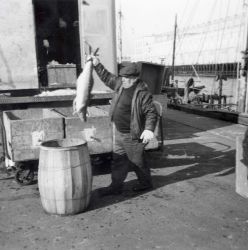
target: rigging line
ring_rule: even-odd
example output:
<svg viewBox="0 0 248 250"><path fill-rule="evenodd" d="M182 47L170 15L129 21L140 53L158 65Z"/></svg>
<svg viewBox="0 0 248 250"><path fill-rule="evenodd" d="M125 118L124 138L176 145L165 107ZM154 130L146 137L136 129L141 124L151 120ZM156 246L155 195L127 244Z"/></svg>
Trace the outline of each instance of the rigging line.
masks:
<svg viewBox="0 0 248 250"><path fill-rule="evenodd" d="M191 0L187 0L187 1L184 8L182 15L182 20L183 20L186 12L187 6L188 8L189 2Z"/></svg>
<svg viewBox="0 0 248 250"><path fill-rule="evenodd" d="M187 0L187 1L184 8L182 15L182 18L179 17L180 23L178 20L178 24L184 23L184 18L185 20L186 19L186 13L187 8L189 5L189 1L191 0ZM186 20L185 21L186 24Z"/></svg>
<svg viewBox="0 0 248 250"><path fill-rule="evenodd" d="M236 14L234 15L238 14L236 15L241 14L239 12L240 8L240 4L242 0L238 0L236 3L236 9L234 13Z"/></svg>
<svg viewBox="0 0 248 250"><path fill-rule="evenodd" d="M229 11L230 4L230 0L228 0L227 9L226 7L226 12L224 20L224 25L221 30L220 33L221 31L220 41L219 48L219 52L217 58L218 59L220 59L220 53L223 41L224 34L226 30L227 20L228 15ZM222 71L223 69L223 65L225 64L222 64Z"/></svg>
<svg viewBox="0 0 248 250"><path fill-rule="evenodd" d="M192 21L194 16L196 12L196 8L197 9L199 4L199 0L195 0L196 4L193 4L194 8L192 6L189 14L187 21L186 19L185 27L189 26L191 22Z"/></svg>
<svg viewBox="0 0 248 250"><path fill-rule="evenodd" d="M181 52L181 47L183 43L183 41L187 34L186 32L188 32L190 28L192 29L192 26L191 28L190 25L192 21L193 21L194 17L197 12L197 8L199 7L199 2L201 1L197 0L195 0L196 4L194 4L194 8L192 7L185 25L182 31L182 34L179 34L182 36L178 36L178 44L177 48L178 52Z"/></svg>
<svg viewBox="0 0 248 250"><path fill-rule="evenodd" d="M185 40L184 40L187 35L190 35L185 32L188 31L188 33L190 29L194 31L195 27L188 27L190 28L186 30L187 29L183 29L185 30L181 38L179 44L178 49L178 53L180 53L182 49L183 45L185 45L185 41L184 43ZM186 45L189 44L190 41L186 43ZM215 4L213 6L217 4L215 2ZM195 13L197 12L195 9ZM199 3L198 1L197 3ZM200 28L202 28L201 26Z"/></svg>
<svg viewBox="0 0 248 250"><path fill-rule="evenodd" d="M218 25L216 31L216 43L215 50L214 69L215 70L214 75L217 75L218 65L217 61L218 55L218 43L221 38L221 28L223 21L222 23L222 18L220 18L216 20L218 23ZM216 88L216 81L214 76L212 79L212 93L210 94L219 94L215 91L218 91L218 88ZM219 12L219 17L221 17L221 8L223 5L223 4L222 0L219 1L220 5ZM223 0L224 2L225 4L225 0Z"/></svg>
<svg viewBox="0 0 248 250"><path fill-rule="evenodd" d="M219 38L219 32L221 23L221 19L216 19L216 22L218 22L218 25L216 31L215 30L212 32L216 33L215 32L217 33L216 36L217 34L216 39L217 39L216 42L214 57L214 71L215 71L214 75L216 75L217 69L217 59L216 61L217 55L217 46ZM211 95L215 94L216 90L215 78L213 76L212 81ZM221 8L219 8L219 17L221 12L221 10L220 12ZM217 2L220 3L220 2L221 1Z"/></svg>
<svg viewBox="0 0 248 250"><path fill-rule="evenodd" d="M185 3L184 9L182 14L182 18L180 19L183 20L177 23L179 23L179 26L182 26L180 24L183 23L184 23L184 19L186 19L186 12L188 5L189 7L189 1L191 0L187 0L186 5ZM184 32L183 28L182 31L183 32ZM179 38L178 41L180 40ZM179 32L179 29L178 30Z"/></svg>
<svg viewBox="0 0 248 250"><path fill-rule="evenodd" d="M219 10L218 17L220 18L215 19L216 25L216 29L213 31L217 34L215 36L216 42L214 57L215 73L216 75L217 69L217 53L218 49L217 47L219 46L217 46L219 42L220 38L220 33L222 21L223 20L219 17L221 17L221 8L217 9ZM223 0L219 0L219 2L221 5L222 7L222 1ZM221 1L221 4L220 2Z"/></svg>
<svg viewBox="0 0 248 250"><path fill-rule="evenodd" d="M221 18L217 19L216 18L216 22L218 22L218 25L216 29L216 43L215 50L214 59L214 63L215 69L214 67L215 72L214 73L216 76L217 72L217 53L218 49L217 47L220 37L220 32L221 28L220 28L222 23ZM219 16L221 16L221 8L219 8ZM221 1L222 3L222 0Z"/></svg>
<svg viewBox="0 0 248 250"><path fill-rule="evenodd" d="M201 47L199 51L198 57L197 58L196 63L198 62L204 46L207 36L208 33L209 35L209 30L211 29L211 25L208 25L207 29L205 31L205 35L203 32L204 37L203 35L203 39L201 43ZM210 11L210 14L208 20L211 20L212 16L213 16L214 10L216 6L216 2L215 0Z"/></svg>
<svg viewBox="0 0 248 250"><path fill-rule="evenodd" d="M220 57L220 53L223 40L224 34L226 30L227 21L229 10L230 4L230 0L228 0L227 9L226 7L226 12L224 20L224 26L221 31L222 31L222 33L220 38L221 40L220 39L219 53L218 58ZM224 62L222 62L221 69L221 73L223 72L224 66ZM217 72L217 68L216 66L216 70ZM216 71L215 74L217 73Z"/></svg>
<svg viewBox="0 0 248 250"><path fill-rule="evenodd" d="M243 27L246 26L242 24L246 23L244 21L246 17L246 13L247 12L243 11L242 12L239 16L240 20L238 33L237 39L237 45L236 47L235 62L239 63L238 62L238 57L240 54L241 48L241 44L240 40L242 39L238 39L239 38L241 37L242 25ZM238 12L236 9L236 13ZM241 3L236 4L238 5Z"/></svg>
<svg viewBox="0 0 248 250"><path fill-rule="evenodd" d="M224 25L222 32L221 41L219 50L221 50L221 48L223 40L224 34L226 31L227 21L229 10L230 4L230 0L228 0L228 3L226 13ZM223 62L221 72L223 72L224 67L224 63Z"/></svg>
<svg viewBox="0 0 248 250"><path fill-rule="evenodd" d="M236 104L238 103L238 99L240 90L239 79L240 76L239 75L241 56L240 57L241 45L241 39L237 39L236 55L235 62L237 62L236 77L237 82L236 86L235 91L234 103ZM243 31L244 33L245 27L246 12L244 4L245 2L241 0L239 0L243 2L241 5L240 22L240 24L237 38L240 38L241 36L241 32ZM239 58L238 60L238 56L239 54ZM243 25L243 29L242 28Z"/></svg>

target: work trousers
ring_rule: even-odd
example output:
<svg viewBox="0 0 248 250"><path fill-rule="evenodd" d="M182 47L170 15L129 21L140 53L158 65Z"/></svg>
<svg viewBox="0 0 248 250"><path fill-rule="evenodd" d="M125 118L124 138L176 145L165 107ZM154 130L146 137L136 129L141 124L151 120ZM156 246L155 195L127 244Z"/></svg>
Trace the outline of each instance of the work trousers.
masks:
<svg viewBox="0 0 248 250"><path fill-rule="evenodd" d="M151 174L149 166L146 164L144 147L146 147L144 143L137 139L132 139L131 134L129 133L123 133L119 132L115 127L114 129L113 156L112 171L111 175L112 179L112 184L111 184L114 188L121 189L126 178L130 168L136 173L138 180L142 185L152 185L151 178Z"/></svg>

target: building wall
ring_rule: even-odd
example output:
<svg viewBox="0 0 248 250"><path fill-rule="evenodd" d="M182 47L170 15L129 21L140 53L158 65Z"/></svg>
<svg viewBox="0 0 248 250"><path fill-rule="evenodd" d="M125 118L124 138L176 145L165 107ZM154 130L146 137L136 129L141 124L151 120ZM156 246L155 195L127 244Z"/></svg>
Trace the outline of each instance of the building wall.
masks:
<svg viewBox="0 0 248 250"><path fill-rule="evenodd" d="M1 1L0 16L0 67L0 90L30 89L34 88L38 88L37 67L36 57L35 40L34 21L32 0L24 0L20 2L19 0L10 0L6 1Z"/></svg>

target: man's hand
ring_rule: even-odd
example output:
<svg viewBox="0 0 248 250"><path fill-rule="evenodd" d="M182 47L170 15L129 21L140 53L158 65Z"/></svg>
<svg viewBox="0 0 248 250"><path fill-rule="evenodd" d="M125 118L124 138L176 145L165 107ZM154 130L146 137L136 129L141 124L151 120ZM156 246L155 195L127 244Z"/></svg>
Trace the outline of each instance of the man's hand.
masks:
<svg viewBox="0 0 248 250"><path fill-rule="evenodd" d="M49 41L46 39L43 40L43 45L45 48L49 48Z"/></svg>
<svg viewBox="0 0 248 250"><path fill-rule="evenodd" d="M92 60L94 66L97 66L100 62L99 58L92 54L90 55L88 55L87 60L88 61Z"/></svg>
<svg viewBox="0 0 248 250"><path fill-rule="evenodd" d="M59 18L59 27L62 28L67 28L67 23L66 22L63 18Z"/></svg>
<svg viewBox="0 0 248 250"><path fill-rule="evenodd" d="M147 143L152 139L154 138L154 133L152 131L148 130L144 130L140 137L140 139L141 139L143 143Z"/></svg>
<svg viewBox="0 0 248 250"><path fill-rule="evenodd" d="M79 25L79 21L75 20L73 23L73 27L78 27Z"/></svg>

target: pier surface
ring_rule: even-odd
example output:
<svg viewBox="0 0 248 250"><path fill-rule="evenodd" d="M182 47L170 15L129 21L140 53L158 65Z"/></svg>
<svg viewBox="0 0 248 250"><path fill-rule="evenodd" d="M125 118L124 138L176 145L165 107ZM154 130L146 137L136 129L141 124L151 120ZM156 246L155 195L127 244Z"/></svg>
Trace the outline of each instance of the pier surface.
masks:
<svg viewBox="0 0 248 250"><path fill-rule="evenodd" d="M248 200L238 195L235 191L235 138L245 132L247 127L240 125L168 109L164 127L165 137L163 153L159 151L150 153L149 161L152 171L154 190L138 194L131 191L136 179L134 174L130 172L126 181L123 195L99 197L97 189L110 184L110 166L96 166L94 171L92 201L89 208L86 212L72 216L58 216L45 214L41 205L37 184L22 187L17 184L13 178L9 178L2 168L0 175L0 245L2 250L38 249L42 250L58 249L63 250L78 249L92 250L133 249L162 249L185 250L200 249L204 250L223 249L247 249L248 221Z"/></svg>

